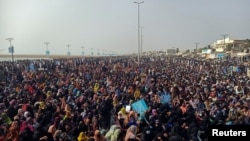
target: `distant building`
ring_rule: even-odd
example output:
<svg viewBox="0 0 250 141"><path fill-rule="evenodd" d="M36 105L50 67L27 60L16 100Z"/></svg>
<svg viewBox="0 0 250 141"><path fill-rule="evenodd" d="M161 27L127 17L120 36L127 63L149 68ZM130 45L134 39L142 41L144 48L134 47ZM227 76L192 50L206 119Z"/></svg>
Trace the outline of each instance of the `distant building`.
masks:
<svg viewBox="0 0 250 141"><path fill-rule="evenodd" d="M211 54L212 53L212 49L210 49L204 48L206 49L202 49L202 54Z"/></svg>
<svg viewBox="0 0 250 141"><path fill-rule="evenodd" d="M175 55L176 53L176 49L167 49L167 55Z"/></svg>
<svg viewBox="0 0 250 141"><path fill-rule="evenodd" d="M233 49L234 50L239 50L243 47L246 42L245 40L238 40L230 39L229 37L227 38L218 40L214 42L211 46L214 50L215 49L216 52L223 52L227 51L227 47L229 47Z"/></svg>

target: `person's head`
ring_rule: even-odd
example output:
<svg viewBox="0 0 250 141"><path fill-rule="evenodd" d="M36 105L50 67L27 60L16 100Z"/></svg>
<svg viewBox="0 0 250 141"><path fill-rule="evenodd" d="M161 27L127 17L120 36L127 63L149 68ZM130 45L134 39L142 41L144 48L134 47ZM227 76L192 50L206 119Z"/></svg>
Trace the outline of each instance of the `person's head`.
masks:
<svg viewBox="0 0 250 141"><path fill-rule="evenodd" d="M167 131L165 131L167 130L163 131L162 136L165 138L169 137L169 135Z"/></svg>
<svg viewBox="0 0 250 141"><path fill-rule="evenodd" d="M98 138L102 136L101 132L99 131L101 130L97 130L94 132L94 136Z"/></svg>
<svg viewBox="0 0 250 141"><path fill-rule="evenodd" d="M136 134L137 130L137 126L133 125L132 124L129 128L130 132L133 132L131 133Z"/></svg>
<svg viewBox="0 0 250 141"><path fill-rule="evenodd" d="M96 140L92 137L90 137L90 139L89 137L87 141L94 141Z"/></svg>
<svg viewBox="0 0 250 141"><path fill-rule="evenodd" d="M62 133L59 137L59 141L70 141L71 140L69 136L65 133Z"/></svg>
<svg viewBox="0 0 250 141"><path fill-rule="evenodd" d="M159 127L160 122L161 121L157 119L156 121L155 119L155 124L154 125L155 127Z"/></svg>
<svg viewBox="0 0 250 141"><path fill-rule="evenodd" d="M87 136L85 132L80 132L79 136L77 137L78 141L85 141L87 138Z"/></svg>
<svg viewBox="0 0 250 141"><path fill-rule="evenodd" d="M53 133L53 138L56 139L58 139L62 133L62 131L60 130L56 130L54 134Z"/></svg>

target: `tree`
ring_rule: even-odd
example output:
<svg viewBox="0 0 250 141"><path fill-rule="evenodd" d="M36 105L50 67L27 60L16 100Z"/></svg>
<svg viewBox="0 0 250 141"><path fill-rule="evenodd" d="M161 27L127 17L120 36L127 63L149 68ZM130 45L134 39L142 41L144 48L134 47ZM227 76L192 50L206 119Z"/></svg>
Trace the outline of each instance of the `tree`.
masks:
<svg viewBox="0 0 250 141"><path fill-rule="evenodd" d="M228 51L231 51L233 48L233 44L228 44L227 46L226 44L226 49L224 50Z"/></svg>
<svg viewBox="0 0 250 141"><path fill-rule="evenodd" d="M244 48L246 49L250 48L250 39L246 39L245 41Z"/></svg>
<svg viewBox="0 0 250 141"><path fill-rule="evenodd" d="M199 52L203 52L201 51L205 48L200 48L196 51Z"/></svg>
<svg viewBox="0 0 250 141"><path fill-rule="evenodd" d="M176 53L179 53L180 52L178 47L177 49L176 47Z"/></svg>
<svg viewBox="0 0 250 141"><path fill-rule="evenodd" d="M190 50L188 49L184 52L185 54L190 53Z"/></svg>
<svg viewBox="0 0 250 141"><path fill-rule="evenodd" d="M201 49L208 49L208 47L206 46Z"/></svg>

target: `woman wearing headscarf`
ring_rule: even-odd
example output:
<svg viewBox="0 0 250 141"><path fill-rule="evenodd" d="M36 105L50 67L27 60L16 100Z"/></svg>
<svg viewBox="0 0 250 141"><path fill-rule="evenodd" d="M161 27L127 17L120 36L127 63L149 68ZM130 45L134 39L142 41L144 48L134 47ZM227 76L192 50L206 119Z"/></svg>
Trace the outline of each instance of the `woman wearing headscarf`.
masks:
<svg viewBox="0 0 250 141"><path fill-rule="evenodd" d="M105 139L108 141L117 141L118 137L121 132L121 128L120 130L119 126L115 125L112 125L110 129L105 135Z"/></svg>
<svg viewBox="0 0 250 141"><path fill-rule="evenodd" d="M101 134L100 130L96 130L94 133L94 137L95 141L106 141L105 137Z"/></svg>
<svg viewBox="0 0 250 141"><path fill-rule="evenodd" d="M9 131L7 135L7 140L11 139L9 140L13 141L18 141L19 139L18 140L19 134L19 125L18 121L14 121L13 123L12 121L11 127L10 125Z"/></svg>
<svg viewBox="0 0 250 141"><path fill-rule="evenodd" d="M156 136L153 141L169 141L168 137L169 138L168 132L165 130L163 131L156 135Z"/></svg>
<svg viewBox="0 0 250 141"><path fill-rule="evenodd" d="M127 130L125 137L125 141L130 141L134 140L135 141L135 140L139 141L139 139L138 139L136 134L137 132L137 126L133 125L131 125Z"/></svg>
<svg viewBox="0 0 250 141"><path fill-rule="evenodd" d="M87 141L88 139L88 138L85 132L80 132L79 136L77 137L77 141Z"/></svg>

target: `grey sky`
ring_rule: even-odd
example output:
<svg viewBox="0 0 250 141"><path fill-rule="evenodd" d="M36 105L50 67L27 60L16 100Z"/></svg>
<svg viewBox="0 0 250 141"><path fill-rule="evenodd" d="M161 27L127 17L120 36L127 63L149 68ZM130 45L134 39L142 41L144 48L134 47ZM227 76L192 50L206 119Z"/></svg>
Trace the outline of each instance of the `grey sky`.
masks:
<svg viewBox="0 0 250 141"><path fill-rule="evenodd" d="M15 54L45 54L46 47L44 43L46 41L50 42L49 49L51 54L59 54L66 55L68 49L66 45L71 44L69 48L72 55L80 55L82 50L81 46L85 46L84 50L86 55L90 54L92 47L96 54L98 48L101 54L104 50L120 53L137 53L138 47L137 48L138 8L133 0L0 0L0 54L8 54L9 42L5 39L9 37L14 37L12 43L15 48ZM156 50L165 50L173 47L180 48L180 50L195 49L195 42L200 42L199 47L204 47L218 39L223 38L221 34L228 34L235 39L245 39L250 38L250 0L166 0L144 0L144 3L140 5L140 21L143 28L142 32L143 36L143 51Z"/></svg>

